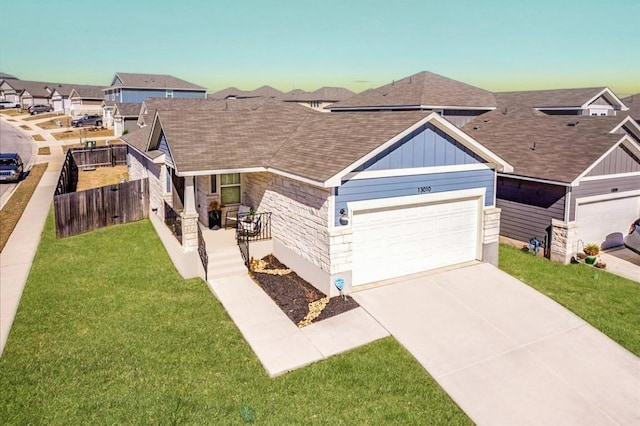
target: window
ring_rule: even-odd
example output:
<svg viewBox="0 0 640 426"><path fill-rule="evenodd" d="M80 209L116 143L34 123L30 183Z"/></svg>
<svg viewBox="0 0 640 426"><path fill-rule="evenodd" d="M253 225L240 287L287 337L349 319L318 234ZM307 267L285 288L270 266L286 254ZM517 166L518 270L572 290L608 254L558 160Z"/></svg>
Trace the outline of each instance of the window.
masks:
<svg viewBox="0 0 640 426"><path fill-rule="evenodd" d="M213 194L217 193L218 192L217 187L217 175L211 175L210 178L210 193Z"/></svg>
<svg viewBox="0 0 640 426"><path fill-rule="evenodd" d="M166 92L166 98L173 98L173 90L171 89L167 89Z"/></svg>
<svg viewBox="0 0 640 426"><path fill-rule="evenodd" d="M221 204L225 205L234 204L240 204L241 198L240 173L233 173L229 174L224 174L220 175L220 192Z"/></svg>

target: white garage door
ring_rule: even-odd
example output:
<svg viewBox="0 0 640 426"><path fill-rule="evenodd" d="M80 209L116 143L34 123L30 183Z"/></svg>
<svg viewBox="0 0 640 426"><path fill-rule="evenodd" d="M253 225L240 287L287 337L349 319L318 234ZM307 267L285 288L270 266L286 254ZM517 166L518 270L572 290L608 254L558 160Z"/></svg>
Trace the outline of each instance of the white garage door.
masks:
<svg viewBox="0 0 640 426"><path fill-rule="evenodd" d="M61 112L64 110L63 101L62 99L58 100L53 100L53 108L55 112Z"/></svg>
<svg viewBox="0 0 640 426"><path fill-rule="evenodd" d="M636 195L634 196L589 202L582 202L578 199L578 204L576 212L576 220L578 227L578 237L584 244L595 243L600 245L604 248L608 248L623 244L623 236L627 233L630 224L640 216L640 196Z"/></svg>
<svg viewBox="0 0 640 426"><path fill-rule="evenodd" d="M352 223L353 231L352 254L352 285L356 286L364 284L474 260L478 258L479 230L479 200L477 198L413 205L407 205L357 211L353 212Z"/></svg>

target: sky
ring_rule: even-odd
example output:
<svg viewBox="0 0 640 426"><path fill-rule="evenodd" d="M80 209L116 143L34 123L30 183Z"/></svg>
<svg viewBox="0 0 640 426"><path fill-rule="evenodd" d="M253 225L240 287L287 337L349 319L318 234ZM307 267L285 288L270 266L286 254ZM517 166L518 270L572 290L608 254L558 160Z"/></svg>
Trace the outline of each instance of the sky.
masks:
<svg viewBox="0 0 640 426"><path fill-rule="evenodd" d="M640 0L438 0L108 0L30 0L2 2L2 15L13 17L16 31L7 31L8 19L3 19L5 29L0 40L0 71L27 80L82 84L109 85L116 72L167 74L204 86L211 92L233 86L247 91L267 84L285 92L297 88L311 91L323 86L342 86L357 92L386 84L421 71L429 71L492 91L608 86L621 97L640 92Z"/></svg>

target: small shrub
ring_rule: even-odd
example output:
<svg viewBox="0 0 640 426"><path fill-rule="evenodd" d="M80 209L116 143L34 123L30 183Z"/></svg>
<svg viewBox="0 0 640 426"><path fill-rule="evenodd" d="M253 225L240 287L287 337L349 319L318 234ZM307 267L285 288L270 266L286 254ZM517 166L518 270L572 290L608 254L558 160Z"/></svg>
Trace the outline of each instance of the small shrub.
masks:
<svg viewBox="0 0 640 426"><path fill-rule="evenodd" d="M595 244L586 244L583 249L584 253L588 256L595 256L599 254L600 249L599 245Z"/></svg>

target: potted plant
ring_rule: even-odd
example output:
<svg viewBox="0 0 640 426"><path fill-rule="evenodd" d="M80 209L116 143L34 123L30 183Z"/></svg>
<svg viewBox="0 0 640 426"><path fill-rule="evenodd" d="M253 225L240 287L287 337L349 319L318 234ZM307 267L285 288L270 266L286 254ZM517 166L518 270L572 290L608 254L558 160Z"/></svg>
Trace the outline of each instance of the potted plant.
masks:
<svg viewBox="0 0 640 426"><path fill-rule="evenodd" d="M600 249L599 245L591 243L592 244L586 244L583 249L584 252L586 256L585 261L586 263L591 265L595 264L597 257L599 253Z"/></svg>

